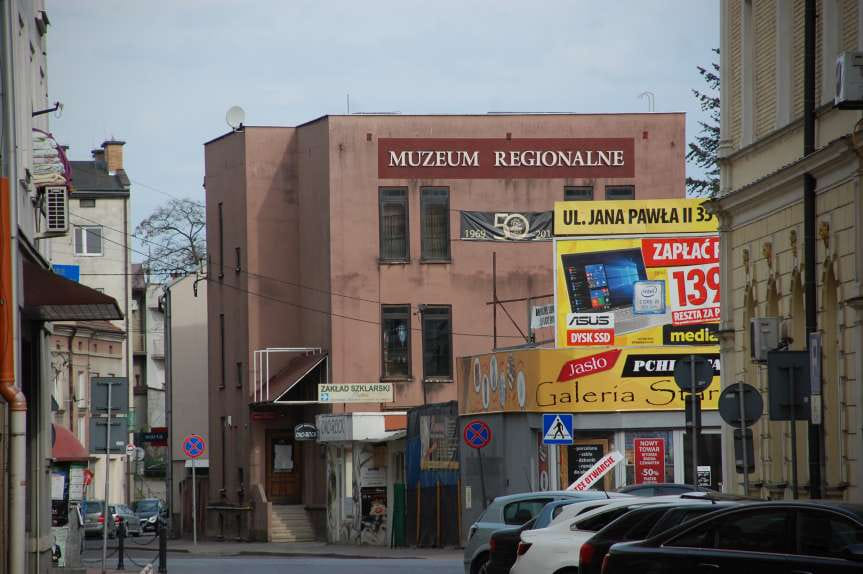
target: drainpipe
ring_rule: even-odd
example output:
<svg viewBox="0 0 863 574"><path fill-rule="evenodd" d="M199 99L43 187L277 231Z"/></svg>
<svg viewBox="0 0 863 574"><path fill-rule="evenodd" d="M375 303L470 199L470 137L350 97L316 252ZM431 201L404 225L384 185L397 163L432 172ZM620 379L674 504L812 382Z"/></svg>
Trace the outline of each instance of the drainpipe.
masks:
<svg viewBox="0 0 863 574"><path fill-rule="evenodd" d="M78 331L78 327L73 328L68 340L69 382L68 387L70 400L68 409L69 415L69 427L71 432L75 434L75 411L77 403L74 399L79 399L82 397L77 397L74 391L75 389L75 381L73 376L74 372L74 356L73 347L74 339Z"/></svg>
<svg viewBox="0 0 863 574"><path fill-rule="evenodd" d="M806 173L803 180L805 304L805 328L807 336L806 347L809 348L809 334L817 332L816 265L816 178L810 173ZM803 111L804 127L804 158L815 152L815 71L816 13L815 0L806 0L804 14L804 107ZM822 498L822 439L821 424L810 423L808 429L809 469L810 498Z"/></svg>
<svg viewBox="0 0 863 574"><path fill-rule="evenodd" d="M16 303L14 258L12 254L17 254L16 227L9 215L16 212L15 195L10 186L16 186L14 151L14 136L15 124L12 61L12 2L5 0L0 11L0 36L3 40L0 50L0 65L2 69L3 106L2 173L0 180L0 242L9 238L9 243L0 249L0 344L3 351L0 355L0 393L9 406L9 456L8 469L9 509L7 513L8 553L9 573L22 574L26 571L25 523L26 471L26 428L27 406L26 398L15 384L15 354L17 350L14 333Z"/></svg>

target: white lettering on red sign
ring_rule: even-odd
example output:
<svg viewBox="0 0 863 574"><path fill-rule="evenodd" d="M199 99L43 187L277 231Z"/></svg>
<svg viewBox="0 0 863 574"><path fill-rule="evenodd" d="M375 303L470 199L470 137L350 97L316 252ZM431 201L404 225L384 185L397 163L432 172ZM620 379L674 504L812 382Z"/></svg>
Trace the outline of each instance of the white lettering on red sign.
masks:
<svg viewBox="0 0 863 574"><path fill-rule="evenodd" d="M680 238L644 239L642 243L642 253L646 267L663 267L693 265L719 262L719 239L715 236L708 236L704 237Z"/></svg>

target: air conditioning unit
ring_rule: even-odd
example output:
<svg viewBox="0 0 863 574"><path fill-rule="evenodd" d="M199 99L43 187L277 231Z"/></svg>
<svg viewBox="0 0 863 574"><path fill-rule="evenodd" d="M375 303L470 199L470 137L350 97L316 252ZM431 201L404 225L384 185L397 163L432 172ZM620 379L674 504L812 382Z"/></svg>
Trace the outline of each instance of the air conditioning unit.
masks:
<svg viewBox="0 0 863 574"><path fill-rule="evenodd" d="M838 57L836 63L834 105L842 109L863 109L863 52L843 52Z"/></svg>
<svg viewBox="0 0 863 574"><path fill-rule="evenodd" d="M750 329L751 357L753 362L766 362L768 352L776 350L779 346L780 342L780 317L762 317L751 319Z"/></svg>
<svg viewBox="0 0 863 574"><path fill-rule="evenodd" d="M45 187L45 201L46 235L60 235L67 234L69 230L69 217L67 187Z"/></svg>

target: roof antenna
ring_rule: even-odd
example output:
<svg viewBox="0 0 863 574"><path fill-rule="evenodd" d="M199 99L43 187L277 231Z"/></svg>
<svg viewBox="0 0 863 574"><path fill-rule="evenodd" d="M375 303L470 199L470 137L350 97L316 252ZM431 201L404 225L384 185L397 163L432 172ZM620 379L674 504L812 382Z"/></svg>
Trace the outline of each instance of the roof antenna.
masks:
<svg viewBox="0 0 863 574"><path fill-rule="evenodd" d="M648 99L649 108L649 112L653 113L655 110L654 100L655 98L654 92L646 91L639 94L637 98L641 99L645 97Z"/></svg>
<svg viewBox="0 0 863 574"><path fill-rule="evenodd" d="M347 115L350 115L350 96L348 92L346 95L346 99Z"/></svg>

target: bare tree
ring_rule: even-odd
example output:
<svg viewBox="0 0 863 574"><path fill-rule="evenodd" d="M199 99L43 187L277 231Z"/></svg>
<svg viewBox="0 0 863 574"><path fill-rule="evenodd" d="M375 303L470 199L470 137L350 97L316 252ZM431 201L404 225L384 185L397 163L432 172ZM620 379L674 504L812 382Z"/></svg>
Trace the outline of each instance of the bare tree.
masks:
<svg viewBox="0 0 863 574"><path fill-rule="evenodd" d="M163 277L194 272L198 267L200 260L206 257L205 221L205 205L201 202L188 199L172 199L160 207L138 225L134 234L144 242L149 254L144 264L151 276Z"/></svg>

